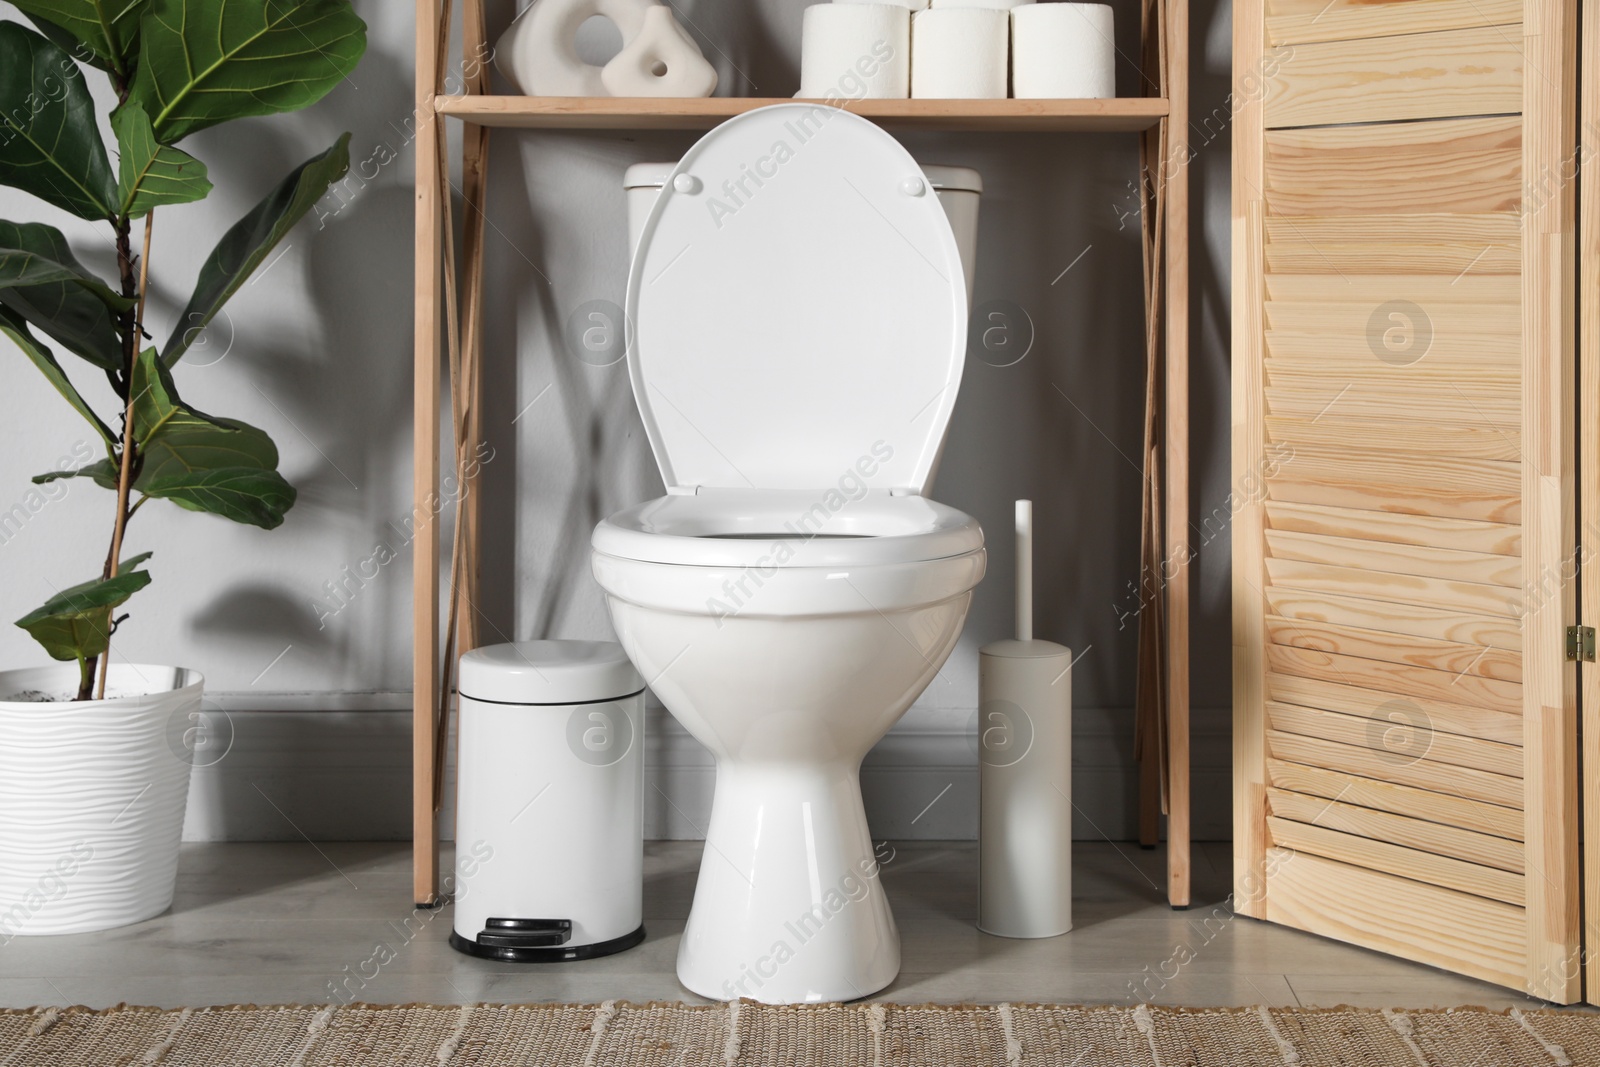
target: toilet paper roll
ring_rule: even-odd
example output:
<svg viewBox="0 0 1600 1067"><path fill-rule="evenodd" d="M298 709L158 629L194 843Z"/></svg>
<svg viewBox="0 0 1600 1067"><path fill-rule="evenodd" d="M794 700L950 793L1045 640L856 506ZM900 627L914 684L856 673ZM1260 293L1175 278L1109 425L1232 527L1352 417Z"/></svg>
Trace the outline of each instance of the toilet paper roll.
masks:
<svg viewBox="0 0 1600 1067"><path fill-rule="evenodd" d="M928 9L931 0L832 0L837 4L855 4L888 3L898 6L904 7L913 12Z"/></svg>
<svg viewBox="0 0 1600 1067"><path fill-rule="evenodd" d="M1005 98L1007 94L1010 13L1006 10L969 7L944 7L915 14L912 24L912 97L963 99Z"/></svg>
<svg viewBox="0 0 1600 1067"><path fill-rule="evenodd" d="M981 8L1007 10L1035 2L1035 0L930 0L930 5L933 9L956 8Z"/></svg>
<svg viewBox="0 0 1600 1067"><path fill-rule="evenodd" d="M1115 57L1112 7L1100 4L1060 3L1035 3L1012 10L1012 63L1013 95L1018 98L1045 98L1074 99L1111 98L1115 96Z"/></svg>
<svg viewBox="0 0 1600 1067"><path fill-rule="evenodd" d="M910 44L910 9L896 4L835 3L810 6L803 12L802 33L801 86L797 97L821 99L906 98L910 90L911 49Z"/></svg>

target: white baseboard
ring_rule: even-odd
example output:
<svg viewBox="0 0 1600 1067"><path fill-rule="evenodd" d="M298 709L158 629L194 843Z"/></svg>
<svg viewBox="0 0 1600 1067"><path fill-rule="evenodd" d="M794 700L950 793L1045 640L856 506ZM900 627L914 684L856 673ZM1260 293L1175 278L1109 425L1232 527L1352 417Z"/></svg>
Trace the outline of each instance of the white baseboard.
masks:
<svg viewBox="0 0 1600 1067"><path fill-rule="evenodd" d="M301 694L267 697L208 697L206 716L214 746L193 772L185 841L345 840L408 840L411 836L411 727L408 694ZM972 714L947 711L920 714L915 710L867 757L862 770L862 789L875 838L967 840L976 838L978 776L975 746L964 724ZM1084 840L1129 840L1137 835L1137 774L1131 756L1131 713L1126 709L1076 709L1073 764L1074 836ZM712 757L658 706L647 715L645 833L650 839L697 839L707 825L714 782ZM1193 738L1194 834L1199 840L1229 837L1231 754L1226 733L1199 733ZM443 826L447 837L453 824L453 776L446 782ZM226 741L226 755L210 764Z"/></svg>

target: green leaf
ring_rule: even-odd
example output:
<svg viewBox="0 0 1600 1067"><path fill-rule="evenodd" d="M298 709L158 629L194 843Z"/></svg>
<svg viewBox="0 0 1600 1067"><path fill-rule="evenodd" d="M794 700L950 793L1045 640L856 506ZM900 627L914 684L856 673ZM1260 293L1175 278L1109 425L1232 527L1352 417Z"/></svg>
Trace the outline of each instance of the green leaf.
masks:
<svg viewBox="0 0 1600 1067"><path fill-rule="evenodd" d="M75 258L63 234L45 224L17 224L0 220L0 305L8 306L37 328L50 335L77 354L104 369L115 370L122 368L122 345L114 315L131 307L133 302L120 296L97 279Z"/></svg>
<svg viewBox="0 0 1600 1067"><path fill-rule="evenodd" d="M113 469L109 460L102 460L84 467L75 469L58 469L31 477L31 483L41 485L57 481L81 477L95 477L95 468Z"/></svg>
<svg viewBox="0 0 1600 1067"><path fill-rule="evenodd" d="M220 515L231 520L268 529L279 526L296 499L296 490L276 471L279 456L275 444L264 431L239 421L214 417L196 411L179 401L170 374L150 348L141 353L135 365L134 431L141 458L141 468L132 490L150 497L168 499L188 509ZM40 485L63 478L88 477L106 489L116 490L120 475L119 458L114 456L71 471L51 471L32 479Z"/></svg>
<svg viewBox="0 0 1600 1067"><path fill-rule="evenodd" d="M89 478L102 487L115 492L118 486L120 474L120 457L116 456L94 462L79 468L68 470L55 470L31 477L34 484L47 484L55 481L76 478Z"/></svg>
<svg viewBox="0 0 1600 1067"><path fill-rule="evenodd" d="M179 149L160 144L156 139L149 117L138 104L128 104L114 113L111 123L120 147L119 180L120 212L127 218L140 218L156 206L191 202L203 199L212 189L203 163Z"/></svg>
<svg viewBox="0 0 1600 1067"><path fill-rule="evenodd" d="M69 49L85 61L119 76L126 76L137 48L140 18L148 0L13 0L13 6L38 23L44 21L41 31L58 44L63 44L52 29L58 28L80 47Z"/></svg>
<svg viewBox="0 0 1600 1067"><path fill-rule="evenodd" d="M38 32L80 63L87 63L104 71L110 68L71 33L62 27L38 16L28 16Z"/></svg>
<svg viewBox="0 0 1600 1067"><path fill-rule="evenodd" d="M152 0L141 22L140 56L128 100L143 107L151 118L158 140L169 145L196 131L235 118L297 110L318 101L353 70L366 48L366 26L346 0L164 0Z"/></svg>
<svg viewBox="0 0 1600 1067"><path fill-rule="evenodd" d="M39 223L19 224L0 220L0 289L16 286L32 286L64 281L74 282L94 293L114 309L126 310L133 302L124 298L91 274L75 259L64 236L55 228Z"/></svg>
<svg viewBox="0 0 1600 1067"><path fill-rule="evenodd" d="M212 469L246 469L271 470L277 467L278 455L274 443L264 431L237 420L204 417L186 409L180 409L140 445L145 461L137 488L147 492L146 482L172 474Z"/></svg>
<svg viewBox="0 0 1600 1067"><path fill-rule="evenodd" d="M109 645L112 611L150 583L150 574L135 569L151 557L151 553L144 553L122 563L117 576L110 579L96 579L74 586L55 595L39 608L17 621L16 625L26 630L57 660L86 660L104 653Z"/></svg>
<svg viewBox="0 0 1600 1067"><path fill-rule="evenodd" d="M264 431L239 421L208 416L179 401L170 374L151 348L142 352L135 366L134 434L143 459L140 473L132 488L144 495L171 500L188 509L216 514L240 522L269 529L280 525L296 498L295 490L275 471L279 457L275 444ZM106 462L93 464L76 473L113 489L120 471Z"/></svg>
<svg viewBox="0 0 1600 1067"><path fill-rule="evenodd" d="M0 330L21 349L76 411L86 419L103 441L109 454L115 449L115 438L110 429L98 418L73 385L55 359L52 352L33 337L27 325L16 312L4 306L0 306Z"/></svg>
<svg viewBox="0 0 1600 1067"><path fill-rule="evenodd" d="M350 136L347 132L329 149L298 167L224 235L201 269L196 288L179 319L181 329L170 338L161 356L164 364L170 368L288 232L324 194L329 186L343 177L349 166L348 144Z"/></svg>
<svg viewBox="0 0 1600 1067"><path fill-rule="evenodd" d="M188 509L222 516L239 523L272 529L282 524L285 514L295 502L297 492L277 471L249 468L216 468L178 473L142 480L141 491L151 497L169 499Z"/></svg>
<svg viewBox="0 0 1600 1067"><path fill-rule="evenodd" d="M0 21L0 184L12 185L81 217L93 220L110 219L116 209L116 184L99 132L92 101L80 68L60 47L19 23Z"/></svg>
<svg viewBox="0 0 1600 1067"><path fill-rule="evenodd" d="M279 454L270 437L263 431L240 421L209 416L180 401L169 371L160 363L153 349L145 349L136 360L134 379L134 434L143 458L143 476L158 476L180 471L221 467L276 468Z"/></svg>

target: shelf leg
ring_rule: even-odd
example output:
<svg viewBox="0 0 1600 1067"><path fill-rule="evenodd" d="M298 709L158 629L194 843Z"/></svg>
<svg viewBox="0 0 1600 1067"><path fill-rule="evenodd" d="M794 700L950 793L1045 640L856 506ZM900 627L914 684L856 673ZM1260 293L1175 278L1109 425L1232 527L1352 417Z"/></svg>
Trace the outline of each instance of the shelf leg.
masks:
<svg viewBox="0 0 1600 1067"><path fill-rule="evenodd" d="M1169 100L1167 172L1165 186L1166 350L1165 373L1165 496L1166 544L1170 577L1166 583L1168 790L1168 895L1171 906L1182 909L1191 903L1190 687L1189 398L1189 207L1188 184L1189 148L1188 95L1189 18L1187 0L1167 0L1166 90Z"/></svg>
<svg viewBox="0 0 1600 1067"><path fill-rule="evenodd" d="M413 662L413 899L418 905L431 906L440 903L438 829L434 804L434 727L439 689L439 533L435 506L439 500L440 396L439 340L442 238L438 159L440 124L434 113L435 80L440 50L438 0L416 0L416 64L417 75L415 160L414 425Z"/></svg>

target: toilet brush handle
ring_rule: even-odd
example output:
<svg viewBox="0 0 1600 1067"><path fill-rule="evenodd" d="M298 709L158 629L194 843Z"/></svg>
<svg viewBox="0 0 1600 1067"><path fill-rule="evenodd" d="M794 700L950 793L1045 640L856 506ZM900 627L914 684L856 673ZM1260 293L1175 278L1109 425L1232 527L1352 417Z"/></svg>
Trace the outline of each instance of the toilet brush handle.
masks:
<svg viewBox="0 0 1600 1067"><path fill-rule="evenodd" d="M1031 500L1018 500L1016 504L1016 632L1018 641L1033 641L1033 508Z"/></svg>

